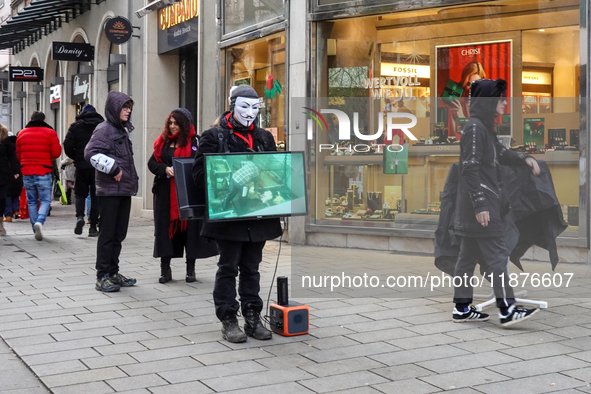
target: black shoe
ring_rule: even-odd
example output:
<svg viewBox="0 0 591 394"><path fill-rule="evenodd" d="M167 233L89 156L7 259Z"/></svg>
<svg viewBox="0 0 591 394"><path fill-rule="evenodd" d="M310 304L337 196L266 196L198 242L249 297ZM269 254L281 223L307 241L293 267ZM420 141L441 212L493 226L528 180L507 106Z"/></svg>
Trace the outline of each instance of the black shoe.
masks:
<svg viewBox="0 0 591 394"><path fill-rule="evenodd" d="M132 278L127 278L122 275L118 273L110 276L112 282L122 287L130 287L136 284L136 279Z"/></svg>
<svg viewBox="0 0 591 394"><path fill-rule="evenodd" d="M99 232L96 226L91 225L88 236L91 237L97 237L99 236Z"/></svg>
<svg viewBox="0 0 591 394"><path fill-rule="evenodd" d="M195 266L195 262L187 262L187 268L186 281L187 283L191 283L196 282Z"/></svg>
<svg viewBox="0 0 591 394"><path fill-rule="evenodd" d="M159 279L159 283L163 284L168 282L172 280L172 276L171 269L170 265L164 266L161 263L161 275Z"/></svg>
<svg viewBox="0 0 591 394"><path fill-rule="evenodd" d="M78 217L77 220L75 228L74 233L78 235L82 234L83 226L84 228L85 222L84 217Z"/></svg>
<svg viewBox="0 0 591 394"><path fill-rule="evenodd" d="M224 339L232 343L241 343L246 341L247 337L245 333L239 327L237 319L235 315L226 315L222 321L222 330L221 330Z"/></svg>
<svg viewBox="0 0 591 394"><path fill-rule="evenodd" d="M97 280L95 287L95 289L100 291L107 292L116 292L120 290L120 286L112 281L112 278L107 274L105 274L102 278L98 279Z"/></svg>
<svg viewBox="0 0 591 394"><path fill-rule="evenodd" d="M490 318L488 314L477 311L475 307L471 305L467 312L461 312L454 308L453 313L453 322L459 323L463 322L480 321L486 321Z"/></svg>
<svg viewBox="0 0 591 394"><path fill-rule="evenodd" d="M537 308L527 309L522 306L511 305L508 310L508 314L506 315L499 314L500 322L502 327L507 327L516 324L525 320L529 318L540 310Z"/></svg>
<svg viewBox="0 0 591 394"><path fill-rule="evenodd" d="M245 321L244 328L245 333L249 336L259 340L268 340L272 338L272 332L265 328L262 323L260 319L260 313L256 311L253 307L249 306L245 307L244 317Z"/></svg>

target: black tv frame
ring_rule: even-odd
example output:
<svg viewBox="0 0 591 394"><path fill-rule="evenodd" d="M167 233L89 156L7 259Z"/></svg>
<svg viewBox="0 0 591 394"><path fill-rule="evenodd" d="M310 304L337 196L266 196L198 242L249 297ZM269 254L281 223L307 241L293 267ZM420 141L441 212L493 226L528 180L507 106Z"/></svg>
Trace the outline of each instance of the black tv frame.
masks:
<svg viewBox="0 0 591 394"><path fill-rule="evenodd" d="M276 215L253 216L225 218L220 218L210 219L209 214L209 189L207 172L205 176L205 193L206 201L205 210L205 221L215 223L251 220L256 220L272 218L277 218L297 216L307 216L309 212L308 190L306 164L304 151L267 151L263 152L241 152L219 153L204 153L204 171L207 171L207 161L209 157L214 157L236 155L240 155L244 156L249 155L269 155L300 154L302 155L304 188L305 212L288 214Z"/></svg>

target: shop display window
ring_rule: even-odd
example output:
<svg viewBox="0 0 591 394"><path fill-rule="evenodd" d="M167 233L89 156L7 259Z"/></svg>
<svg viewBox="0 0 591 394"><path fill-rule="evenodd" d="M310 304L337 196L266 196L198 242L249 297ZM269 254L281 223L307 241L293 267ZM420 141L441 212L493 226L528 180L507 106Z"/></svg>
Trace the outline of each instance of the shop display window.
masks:
<svg viewBox="0 0 591 394"><path fill-rule="evenodd" d="M261 104L258 119L259 126L271 132L275 139L278 150L285 150L285 94L284 90L285 82L285 33L281 32L266 37L231 47L226 49L226 87L225 91L229 91L230 87L236 85L250 85L256 90L261 100ZM228 105L227 99L224 105Z"/></svg>
<svg viewBox="0 0 591 394"><path fill-rule="evenodd" d="M567 0L563 2L518 0L470 4L319 22L315 23L314 46L316 107L358 114L350 119L351 139L339 138L339 118L332 113L323 112L324 124L309 120L314 127L314 139L310 141L314 224L379 229L435 229L440 212L441 194L451 165L459 160L461 131L469 116L469 83L479 78L504 79L508 82L508 105L504 115L497 118L496 131L502 143L514 150L530 154L548 164L568 228L564 235L578 237L579 213L579 160L587 155L579 150L582 101L579 97L580 5L578 0ZM361 138L353 133L356 128L363 136L374 135L379 128L387 129L389 113L414 115L416 123L411 130L415 140L397 128L390 137Z"/></svg>
<svg viewBox="0 0 591 394"><path fill-rule="evenodd" d="M226 35L243 31L254 29L260 24L282 18L284 13L283 0L223 0L223 34Z"/></svg>

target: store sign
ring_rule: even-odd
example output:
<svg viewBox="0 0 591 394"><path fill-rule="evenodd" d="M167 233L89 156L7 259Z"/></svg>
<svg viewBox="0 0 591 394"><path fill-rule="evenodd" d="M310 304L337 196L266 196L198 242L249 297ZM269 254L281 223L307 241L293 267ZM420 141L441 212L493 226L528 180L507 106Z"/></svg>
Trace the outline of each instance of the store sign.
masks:
<svg viewBox="0 0 591 394"><path fill-rule="evenodd" d="M158 52L160 54L198 42L199 24L199 0L183 0L165 8L159 11L158 20Z"/></svg>
<svg viewBox="0 0 591 394"><path fill-rule="evenodd" d="M61 91L62 85L58 85L54 86L50 86L50 102L51 104L55 104L60 103L61 99Z"/></svg>
<svg viewBox="0 0 591 394"><path fill-rule="evenodd" d="M59 42L54 41L52 44L52 60L57 61L81 61L86 62L94 60L94 48L91 44L83 43Z"/></svg>
<svg viewBox="0 0 591 394"><path fill-rule="evenodd" d="M425 65L412 65L408 64L388 63L381 63L381 76L412 76L420 78L430 79L430 67Z"/></svg>
<svg viewBox="0 0 591 394"><path fill-rule="evenodd" d="M90 89L90 78L88 74L79 74L73 76L72 83L71 104L74 104L88 101L89 97Z"/></svg>
<svg viewBox="0 0 591 394"><path fill-rule="evenodd" d="M522 71L522 84L547 85L552 85L552 77L551 73L544 72Z"/></svg>
<svg viewBox="0 0 591 394"><path fill-rule="evenodd" d="M105 34L107 38L111 43L119 45L125 43L131 39L133 31L133 28L130 21L123 17L119 16L111 19L106 22L104 30Z"/></svg>
<svg viewBox="0 0 591 394"><path fill-rule="evenodd" d="M44 74L42 69L38 67L23 67L9 66L9 81L22 82L39 82L43 81Z"/></svg>
<svg viewBox="0 0 591 394"><path fill-rule="evenodd" d="M184 0L163 9L159 11L159 30L166 30L179 24L199 16L199 11L198 0Z"/></svg>

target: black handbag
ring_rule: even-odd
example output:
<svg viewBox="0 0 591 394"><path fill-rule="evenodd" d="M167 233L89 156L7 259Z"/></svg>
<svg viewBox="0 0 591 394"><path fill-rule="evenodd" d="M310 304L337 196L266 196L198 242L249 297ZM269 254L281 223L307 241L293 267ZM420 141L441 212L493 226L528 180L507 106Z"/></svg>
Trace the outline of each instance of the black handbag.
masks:
<svg viewBox="0 0 591 394"><path fill-rule="evenodd" d="M61 190L57 182L55 182L54 185L53 192L53 196L55 199L59 199L62 195Z"/></svg>

